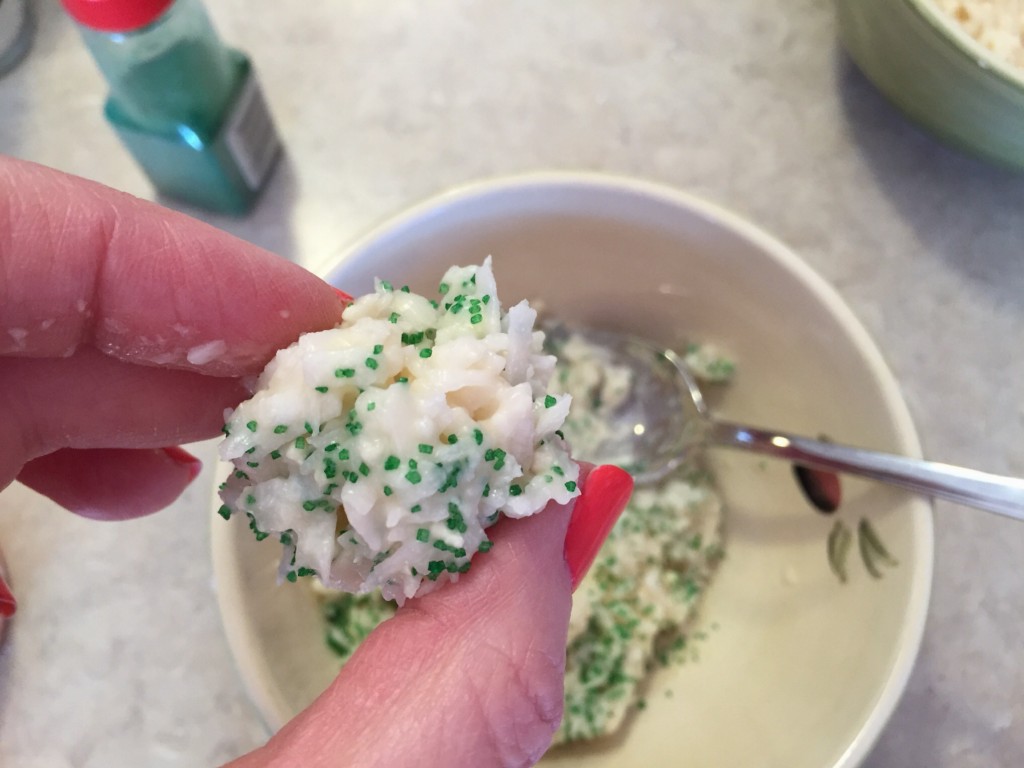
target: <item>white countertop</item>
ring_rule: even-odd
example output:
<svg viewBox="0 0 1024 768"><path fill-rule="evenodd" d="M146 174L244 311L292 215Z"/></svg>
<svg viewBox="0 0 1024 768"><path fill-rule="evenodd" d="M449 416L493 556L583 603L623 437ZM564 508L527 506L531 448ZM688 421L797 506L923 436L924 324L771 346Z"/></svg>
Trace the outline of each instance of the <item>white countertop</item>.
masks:
<svg viewBox="0 0 1024 768"><path fill-rule="evenodd" d="M255 213L243 220L203 218L314 269L367 228L416 201L466 181L530 169L587 169L632 175L672 184L730 208L779 236L836 286L878 342L904 389L929 458L1024 476L1024 179L952 152L908 124L852 67L838 47L832 5L822 0L734 0L730 3L593 0L302 2L207 0L223 36L253 56L288 153ZM78 519L17 484L0 493L0 535L21 607L0 656L0 766L209 766L258 745L265 736L232 665L215 606L207 535L213 452L206 443L195 448L208 467L175 506L151 518L114 525ZM936 506L937 562L929 627L906 695L866 766L1024 766L1024 527L994 516L939 502ZM152 196L147 184L100 115L105 88L73 29L53 0L31 0L40 14L39 33L29 58L0 84L0 151L91 178L142 196Z"/></svg>

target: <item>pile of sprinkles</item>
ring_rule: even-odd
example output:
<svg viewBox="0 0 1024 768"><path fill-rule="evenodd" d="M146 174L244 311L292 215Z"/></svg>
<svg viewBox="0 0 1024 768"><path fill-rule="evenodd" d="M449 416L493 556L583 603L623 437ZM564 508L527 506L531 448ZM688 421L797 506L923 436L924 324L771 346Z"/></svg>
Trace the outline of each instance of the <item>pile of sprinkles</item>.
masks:
<svg viewBox="0 0 1024 768"><path fill-rule="evenodd" d="M432 299L379 280L373 293L355 300L336 329L306 335L277 354L260 377L254 395L226 416L221 454L235 469L221 487L222 517L244 516L257 539L276 537L283 547L280 576L290 581L314 575L327 587L360 594L380 588L382 597L400 602L468 572L473 556L491 549L486 530L502 516L521 517L536 513L552 500L564 504L577 495L578 466L571 460L561 431L571 398L547 391L555 360L542 352L543 335L534 329L536 314L525 301L502 313L489 258L483 265L448 269Z"/></svg>

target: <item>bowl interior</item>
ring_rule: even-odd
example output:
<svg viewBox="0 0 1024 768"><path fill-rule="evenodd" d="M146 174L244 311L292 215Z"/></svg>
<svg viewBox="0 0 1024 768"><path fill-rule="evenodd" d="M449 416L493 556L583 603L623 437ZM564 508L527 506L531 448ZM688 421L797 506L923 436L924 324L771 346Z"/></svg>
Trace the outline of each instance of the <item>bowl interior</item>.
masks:
<svg viewBox="0 0 1024 768"><path fill-rule="evenodd" d="M356 295L369 290L376 275L423 292L434 289L446 266L492 258L503 302L537 300L566 320L629 331L671 346L694 340L717 342L739 361L738 376L721 399L720 412L732 418L910 455L920 454L916 436L896 384L863 329L834 292L779 243L729 213L662 188L617 179L561 175L528 177L469 188L418 207L359 242L329 271L328 280ZM726 504L727 556L703 606L698 660L656 673L646 694L647 708L622 735L604 744L552 751L542 764L571 766L672 765L785 766L789 768L855 765L865 755L896 704L917 651L926 611L932 564L931 505L895 490L846 478L840 517L850 525L869 517L900 564L875 581L852 555L849 582L841 586L829 570L824 541L834 521L811 511L784 464L719 450L709 456ZM314 601L291 585L274 588L276 546L254 543L245 527L214 518L214 556L224 622L242 674L269 726L275 728L316 697L337 667L324 644Z"/></svg>

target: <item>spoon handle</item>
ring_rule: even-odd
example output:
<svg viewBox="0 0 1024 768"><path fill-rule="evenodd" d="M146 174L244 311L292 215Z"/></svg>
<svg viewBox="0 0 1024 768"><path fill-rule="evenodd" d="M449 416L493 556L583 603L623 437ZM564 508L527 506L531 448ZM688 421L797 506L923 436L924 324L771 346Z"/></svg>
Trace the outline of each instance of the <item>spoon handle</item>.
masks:
<svg viewBox="0 0 1024 768"><path fill-rule="evenodd" d="M895 485L932 497L938 497L1024 521L1024 480L991 474L961 467L821 441L790 434L765 430L728 422L715 420L705 436L707 444L739 448L818 469L856 475Z"/></svg>

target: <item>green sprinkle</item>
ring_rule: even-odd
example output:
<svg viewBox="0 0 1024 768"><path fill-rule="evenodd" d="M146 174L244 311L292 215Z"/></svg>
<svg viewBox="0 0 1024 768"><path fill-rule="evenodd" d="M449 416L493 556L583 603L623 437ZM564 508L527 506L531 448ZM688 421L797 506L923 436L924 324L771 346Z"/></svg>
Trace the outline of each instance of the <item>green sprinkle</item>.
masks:
<svg viewBox="0 0 1024 768"><path fill-rule="evenodd" d="M382 344L378 344L373 347L373 354L380 354L382 353L384 348Z"/></svg>
<svg viewBox="0 0 1024 768"><path fill-rule="evenodd" d="M257 432L257 421L253 420L246 423L246 427L252 432Z"/></svg>
<svg viewBox="0 0 1024 768"><path fill-rule="evenodd" d="M419 353L419 357L425 359L430 358L432 354L432 350L428 348L424 348L426 349L421 349Z"/></svg>
<svg viewBox="0 0 1024 768"><path fill-rule="evenodd" d="M400 468L401 463L400 459L396 455L391 455L387 457L384 463L384 470L392 470Z"/></svg>
<svg viewBox="0 0 1024 768"><path fill-rule="evenodd" d="M564 476L564 471L560 466L556 465L552 466L552 470L556 475L560 476Z"/></svg>
<svg viewBox="0 0 1024 768"><path fill-rule="evenodd" d="M248 480L249 476L244 472L240 470L236 470L234 475L237 479L241 479Z"/></svg>
<svg viewBox="0 0 1024 768"><path fill-rule="evenodd" d="M433 450L433 446L428 444L419 444L418 449L420 453L425 454L432 454Z"/></svg>
<svg viewBox="0 0 1024 768"><path fill-rule="evenodd" d="M417 504L410 509L410 512L414 514L420 512L422 508L421 505Z"/></svg>
<svg viewBox="0 0 1024 768"><path fill-rule="evenodd" d="M355 370L351 368L340 368L335 370L334 374L336 378L351 378L355 376Z"/></svg>
<svg viewBox="0 0 1024 768"><path fill-rule="evenodd" d="M304 566L299 568L297 573L299 577L303 577L316 575L316 570Z"/></svg>
<svg viewBox="0 0 1024 768"><path fill-rule="evenodd" d="M439 294L443 295L447 294L450 289L450 287L447 283L443 282L439 286Z"/></svg>
<svg viewBox="0 0 1024 768"><path fill-rule="evenodd" d="M245 455L251 454L255 452L256 448L254 445L253 447L251 447L245 451L244 452Z"/></svg>
<svg viewBox="0 0 1024 768"><path fill-rule="evenodd" d="M379 364L377 360L369 356L365 361L366 367L372 370L376 370Z"/></svg>
<svg viewBox="0 0 1024 768"><path fill-rule="evenodd" d="M393 287L391 283L385 280L381 280L380 285L381 289L387 292L393 291Z"/></svg>
<svg viewBox="0 0 1024 768"><path fill-rule="evenodd" d="M359 472L365 477L370 473L370 469L368 465L364 462L359 465Z"/></svg>
<svg viewBox="0 0 1024 768"><path fill-rule="evenodd" d="M371 402L367 404L367 409L366 407L367 412L371 412L375 410L376 404L375 402Z"/></svg>
<svg viewBox="0 0 1024 768"><path fill-rule="evenodd" d="M445 551L448 549L448 545L444 541L439 539L434 542L433 547L441 551Z"/></svg>
<svg viewBox="0 0 1024 768"><path fill-rule="evenodd" d="M410 292L410 287L407 285L403 285L400 289L401 292L408 293Z"/></svg>
<svg viewBox="0 0 1024 768"><path fill-rule="evenodd" d="M309 511L314 511L318 506L315 501L305 501L302 505L304 510Z"/></svg>
<svg viewBox="0 0 1024 768"><path fill-rule="evenodd" d="M399 314L396 312L392 312L389 316L389 322L393 324L397 323L399 319Z"/></svg>
<svg viewBox="0 0 1024 768"><path fill-rule="evenodd" d="M281 434L287 431L288 429L287 425L281 424L282 425L275 426L274 430L273 430L275 434Z"/></svg>
<svg viewBox="0 0 1024 768"><path fill-rule="evenodd" d="M485 484L484 489L483 487L482 497L485 498L489 496L490 494L490 486L489 484Z"/></svg>
<svg viewBox="0 0 1024 768"><path fill-rule="evenodd" d="M331 442L324 447L324 452L332 452L338 448L338 444L335 442Z"/></svg>
<svg viewBox="0 0 1024 768"><path fill-rule="evenodd" d="M481 314L472 314L470 320L471 324L479 324L483 319Z"/></svg>
<svg viewBox="0 0 1024 768"><path fill-rule="evenodd" d="M337 466L333 459L325 458L323 463L325 478L332 479L336 476L337 470Z"/></svg>
<svg viewBox="0 0 1024 768"><path fill-rule="evenodd" d="M414 485L421 482L422 478L419 472L415 470L411 470L405 474L405 478L409 483Z"/></svg>
<svg viewBox="0 0 1024 768"><path fill-rule="evenodd" d="M343 461L348 460L350 456L347 448L341 448L338 453L338 459Z"/></svg>
<svg viewBox="0 0 1024 768"><path fill-rule="evenodd" d="M251 462L246 462L247 466L251 468L255 468L259 467L259 462L255 462L249 461Z"/></svg>
<svg viewBox="0 0 1024 768"><path fill-rule="evenodd" d="M254 496L255 495L249 494L246 498L246 503L250 505L251 505L255 504L256 500Z"/></svg>
<svg viewBox="0 0 1024 768"><path fill-rule="evenodd" d="M481 542L478 548L478 552L488 552L493 546L493 542L486 540Z"/></svg>
<svg viewBox="0 0 1024 768"><path fill-rule="evenodd" d="M327 393L330 389L326 386L318 386L314 388L316 392L323 393Z"/></svg>
<svg viewBox="0 0 1024 768"><path fill-rule="evenodd" d="M275 460L280 459L281 455L282 455L280 451L278 450L273 450L275 451L271 451L269 455L271 459Z"/></svg>
<svg viewBox="0 0 1024 768"><path fill-rule="evenodd" d="M544 404L545 408L550 408L557 404L557 398L550 394L545 397Z"/></svg>
<svg viewBox="0 0 1024 768"><path fill-rule="evenodd" d="M395 378L396 383L408 383L409 380L408 377L402 376Z"/></svg>
<svg viewBox="0 0 1024 768"><path fill-rule="evenodd" d="M416 538L418 541L425 542L429 540L429 530L424 528L419 528L416 533Z"/></svg>
<svg viewBox="0 0 1024 768"><path fill-rule="evenodd" d="M408 465L410 469L417 469L418 467L418 462L414 459L409 459L408 461Z"/></svg>
<svg viewBox="0 0 1024 768"><path fill-rule="evenodd" d="M523 490L521 486L517 484L512 484L509 488L509 494L514 497L518 496L522 494Z"/></svg>
<svg viewBox="0 0 1024 768"><path fill-rule="evenodd" d="M232 510L227 505L223 505L218 509L218 513L223 519L228 520L232 514Z"/></svg>
<svg viewBox="0 0 1024 768"><path fill-rule="evenodd" d="M473 433L474 439L477 445L481 445L483 441L483 432L479 429L474 429Z"/></svg>
<svg viewBox="0 0 1024 768"><path fill-rule="evenodd" d="M568 481L564 484L566 489L571 492L575 491L577 487L577 483L574 481Z"/></svg>
<svg viewBox="0 0 1024 768"><path fill-rule="evenodd" d="M390 486L386 485L384 486L383 487L383 492L385 496L390 496L393 494L393 490Z"/></svg>
<svg viewBox="0 0 1024 768"><path fill-rule="evenodd" d="M287 580L292 583L295 583L297 580L297 573L294 571L289 571L286 575Z"/></svg>
<svg viewBox="0 0 1024 768"><path fill-rule="evenodd" d="M566 438L565 437L564 433L560 430L556 430L555 433L557 436L564 440Z"/></svg>
<svg viewBox="0 0 1024 768"><path fill-rule="evenodd" d="M456 444L458 441L458 437L454 434L450 434L447 438L447 443L450 444Z"/></svg>
<svg viewBox="0 0 1024 768"><path fill-rule="evenodd" d="M492 297L488 294L485 294L482 298L482 300L483 304L487 305Z"/></svg>
<svg viewBox="0 0 1024 768"><path fill-rule="evenodd" d="M294 445L296 448L301 450L306 448L306 440L304 436L300 436L294 441Z"/></svg>
<svg viewBox="0 0 1024 768"><path fill-rule="evenodd" d="M285 532L280 535L279 540L282 545L286 546L290 546L294 543L292 538L289 532Z"/></svg>

